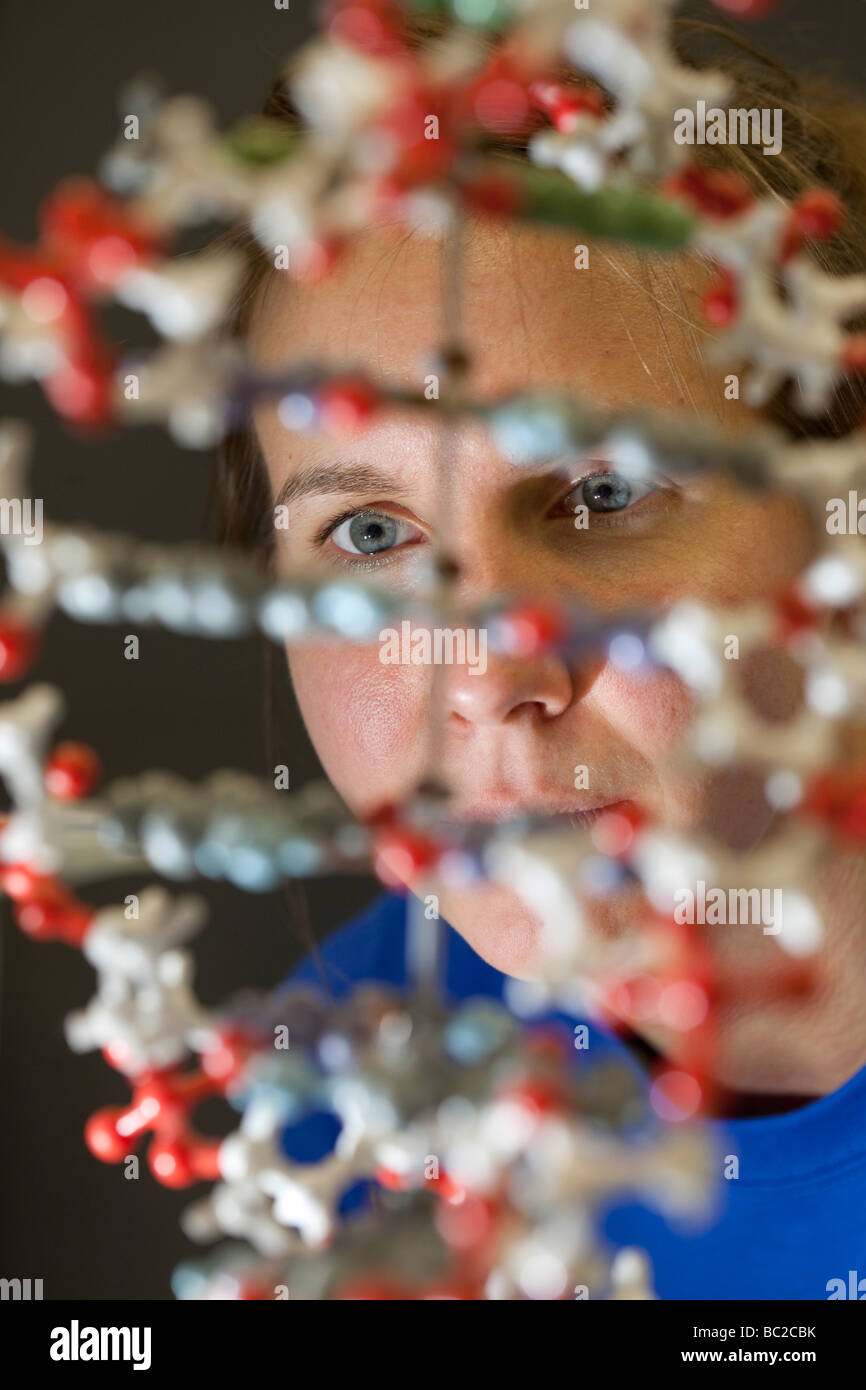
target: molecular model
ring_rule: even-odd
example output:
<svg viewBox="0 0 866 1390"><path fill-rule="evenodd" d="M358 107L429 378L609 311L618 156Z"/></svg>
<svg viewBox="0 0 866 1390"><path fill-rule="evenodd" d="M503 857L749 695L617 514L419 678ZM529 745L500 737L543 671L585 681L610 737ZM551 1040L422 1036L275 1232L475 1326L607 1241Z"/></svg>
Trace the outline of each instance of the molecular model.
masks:
<svg viewBox="0 0 866 1390"><path fill-rule="evenodd" d="M629 478L722 471L748 487L792 493L813 520L818 550L790 590L735 610L690 602L610 617L564 599L544 606L511 594L462 616L487 630L493 650L523 656L599 654L624 671L673 670L694 695L698 713L675 758L706 770L746 761L759 769L778 824L759 848L737 855L709 835L683 835L642 815L606 814L580 829L529 816L505 826L454 821L432 776L409 799L358 822L326 784L288 793L224 768L197 786L163 772L103 785L95 750L55 739L65 711L61 691L34 683L0 705L0 768L11 806L0 827L0 883L22 931L81 949L97 975L94 998L66 1021L72 1049L97 1049L129 1083L129 1104L90 1117L85 1140L98 1159L117 1163L145 1140L151 1173L167 1187L212 1184L185 1212L184 1231L214 1249L174 1273L178 1299L536 1299L653 1297L652 1271L640 1250L609 1251L595 1229L598 1204L628 1190L672 1216L708 1210L718 1163L699 1116L711 1099L715 1009L731 993L808 993L823 929L815 875L832 848L866 843L866 763L850 756L866 724L866 561L859 536L829 534L825 502L866 482L866 435L794 442L770 426L738 442L661 415L608 412L561 392L522 392L482 405L457 392L450 405L373 383L356 370L257 373L223 328L245 264L229 245L173 256L181 232L214 221L243 226L265 252L286 248L285 274L308 282L327 276L355 232L390 221L439 238L457 237L465 211L555 226L665 253L693 249L717 266L705 303L714 360L741 368L748 401L758 406L793 381L802 413L817 418L841 383L866 371L866 339L846 326L866 305L866 275L834 277L817 266L811 244L837 234L846 211L828 191L815 188L790 206L700 164L673 136L672 109L701 97L724 101L728 78L680 64L669 36L675 0L604 0L583 12L570 0L504 0L478 7L447 0L330 0L315 36L286 70L285 85L304 128L250 120L222 134L202 101L137 92L142 135L107 152L100 179L64 183L44 202L38 247L0 243L0 370L7 380L37 379L56 412L77 428L159 421L181 446L209 450L245 420L259 398L277 398L286 429L358 434L392 407L459 414L480 424L517 471L555 453L596 448ZM514 889L541 923L545 970L532 989L512 981L504 1004L474 1000L453 1009L424 969L407 994L362 984L336 1005L305 986L205 1009L196 1000L188 942L205 924L204 904L178 887L204 877L258 893L313 875L375 871L386 883L396 854L414 887L433 874L456 887L485 880ZM0 615L0 678L19 683L38 660L41 630L56 609L76 622L153 624L214 641L261 631L277 643L372 640L387 623L455 611L444 572L407 599L363 578L268 577L249 557L204 546L167 547L47 521L40 546L2 534L8 589ZM672 889L701 881L725 888L745 881L771 885L785 896L773 972L724 977L672 910ZM627 1064L581 1065L557 1011L624 1028L638 1017L674 1030L679 1048L653 1072L647 1101ZM801 705L789 722L771 722L747 701L723 644L736 632L743 656L772 648L803 670ZM129 357L102 334L96 310L111 301L141 312L165 341L146 357ZM125 905L96 909L79 896L90 881L148 868L172 886L145 890L134 916ZM0 426L0 494L23 498L33 440L12 420ZM597 905L625 891L641 895L643 929L612 940L593 931ZM215 1095L238 1111L237 1129L222 1141L197 1134L193 1111ZM400 22L413 10L451 20L418 47L406 44ZM489 136L527 133L528 160L489 154ZM408 940L419 958L439 928L411 907ZM439 139L424 140L428 112L438 113Z"/></svg>

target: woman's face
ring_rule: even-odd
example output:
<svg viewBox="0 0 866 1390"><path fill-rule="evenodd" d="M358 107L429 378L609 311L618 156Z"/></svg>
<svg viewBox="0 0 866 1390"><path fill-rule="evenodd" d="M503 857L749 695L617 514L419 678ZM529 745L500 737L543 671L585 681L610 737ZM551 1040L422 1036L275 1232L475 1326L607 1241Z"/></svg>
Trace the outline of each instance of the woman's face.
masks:
<svg viewBox="0 0 866 1390"><path fill-rule="evenodd" d="M499 455L481 426L461 426L452 439L446 507L441 510L437 452L442 436L434 413L389 412L349 439L286 432L272 402L257 411L256 424L275 496L288 504L288 527L277 531L280 566L316 566L335 575L367 574L405 590L422 583L433 547L440 542L459 568L456 597L471 604L508 591L559 600L568 596L609 612L690 597L731 604L776 590L797 573L811 549L807 525L788 498L743 493L721 480L629 485L602 459L577 456L548 469L520 470ZM451 788L456 815L494 821L527 810L575 814L627 800L680 829L709 822L742 845L765 828L765 807L742 786L733 806L715 800L707 779L673 772L670 758L692 714L690 695L673 675L637 676L596 660L571 670L561 658L505 659L488 652L486 670L443 665L432 666L382 663L379 644L322 644L293 647L287 655L301 711L326 773L359 814L405 795L430 771ZM701 365L688 321L700 322L699 301L706 272L684 261L657 301L645 286L637 256L590 247L590 268L575 269L574 239L548 230L511 228L481 219L470 223L461 258L461 336L470 358L464 391L477 401L532 387L569 389L598 406L653 408L709 417L732 434L750 425L750 411L725 397L724 373ZM274 274L259 295L251 334L254 358L269 369L311 360L339 366L355 363L386 385L424 391L444 339L441 248L437 242L380 229L360 236L327 280L303 287ZM530 979L538 967L539 923L522 903L504 888L454 892L440 885L440 912L484 958L506 973ZM587 768L586 786L575 787L577 767ZM586 507L586 525L574 525L579 505Z"/></svg>

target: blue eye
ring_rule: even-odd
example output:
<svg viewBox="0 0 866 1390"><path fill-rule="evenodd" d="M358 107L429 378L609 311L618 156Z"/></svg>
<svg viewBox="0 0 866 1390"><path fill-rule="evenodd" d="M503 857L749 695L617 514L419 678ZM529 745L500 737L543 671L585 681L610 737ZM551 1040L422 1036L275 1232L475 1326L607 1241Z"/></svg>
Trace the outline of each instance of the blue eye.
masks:
<svg viewBox="0 0 866 1390"><path fill-rule="evenodd" d="M333 544L350 554L373 556L388 551L420 535L417 528L404 521L387 515L374 512L360 512L343 521L332 533Z"/></svg>
<svg viewBox="0 0 866 1390"><path fill-rule="evenodd" d="M656 489L656 485L637 478L628 478L622 474L610 471L596 474L578 483L567 496L572 506L585 505L590 511L602 514L625 510Z"/></svg>

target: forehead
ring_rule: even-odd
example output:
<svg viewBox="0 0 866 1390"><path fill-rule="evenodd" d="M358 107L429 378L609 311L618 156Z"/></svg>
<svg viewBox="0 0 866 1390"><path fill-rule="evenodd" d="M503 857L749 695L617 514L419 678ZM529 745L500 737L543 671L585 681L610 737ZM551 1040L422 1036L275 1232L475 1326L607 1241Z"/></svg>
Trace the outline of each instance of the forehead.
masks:
<svg viewBox="0 0 866 1390"><path fill-rule="evenodd" d="M478 401L526 387L555 387L590 395L594 403L613 406L654 405L672 410L717 408L723 396L718 372L710 375L700 360L700 298L708 276L703 267L691 259L651 257L623 248L589 243L587 268L576 268L577 237L560 232L474 217L467 221L458 258L459 337L470 358L467 390ZM272 272L261 285L251 323L249 348L256 364L269 369L309 360L339 367L356 364L382 383L422 391L448 329L443 309L448 270L442 242L388 226L358 235L327 278L314 285L299 284L283 273Z"/></svg>

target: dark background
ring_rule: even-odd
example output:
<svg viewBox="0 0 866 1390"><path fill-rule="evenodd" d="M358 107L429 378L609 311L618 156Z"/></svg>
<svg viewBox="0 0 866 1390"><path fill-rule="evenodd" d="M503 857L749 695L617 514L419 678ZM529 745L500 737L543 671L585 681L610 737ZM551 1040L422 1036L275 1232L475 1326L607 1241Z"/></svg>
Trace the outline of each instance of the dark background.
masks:
<svg viewBox="0 0 866 1390"><path fill-rule="evenodd" d="M13 926L2 903L2 1013L0 1017L0 1277L43 1278L45 1298L168 1298L170 1268L193 1250L178 1230L177 1217L191 1196L159 1188L145 1169L137 1182L90 1157L80 1136L84 1121L95 1109L127 1099L127 1087L98 1054L74 1055L65 1044L61 1020L91 997L93 972L75 951L28 941ZM258 108L283 60L311 30L316 7L308 0L291 0L291 11L276 11L271 0L148 0L140 4L106 0L0 0L0 227L15 240L32 240L39 201L63 175L92 172L119 130L117 91L141 72L157 75L168 93L196 91L212 102L223 125ZM123 659L123 629L80 627L61 617L52 622L36 676L62 687L69 710L59 735L96 745L109 779L162 766L197 780L220 765L267 773L263 649L259 641L203 642L144 629L138 662ZM208 535L208 458L176 448L161 428L151 427L86 442L67 431L44 406L37 386L0 386L0 414L30 419L38 430L30 496L45 498L46 515L174 543ZM211 918L196 946L198 994L212 1005L243 984L270 986L286 974L304 950L299 923L280 894L252 898L220 885L195 884L211 905ZM791 0L770 20L738 29L794 67L829 68L862 92L866 0ZM319 773L317 763L299 719L278 657L276 761L288 763L293 788ZM314 881L305 888L316 935L324 935L376 893L372 879ZM87 893L92 900L109 904L144 885L125 878ZM726 22L711 6L694 4L683 11Z"/></svg>

